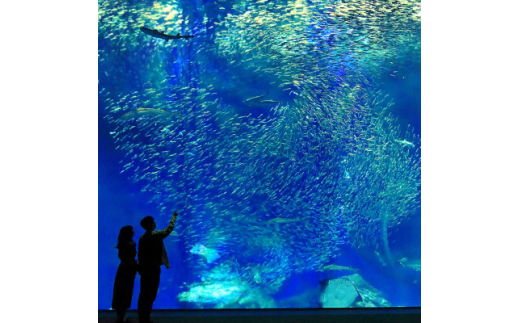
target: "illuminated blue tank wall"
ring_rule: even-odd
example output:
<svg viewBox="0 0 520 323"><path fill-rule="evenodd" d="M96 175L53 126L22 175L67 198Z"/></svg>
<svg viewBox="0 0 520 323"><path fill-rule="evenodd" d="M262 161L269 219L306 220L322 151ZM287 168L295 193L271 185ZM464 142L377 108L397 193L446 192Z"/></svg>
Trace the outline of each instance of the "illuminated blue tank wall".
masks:
<svg viewBox="0 0 520 323"><path fill-rule="evenodd" d="M420 3L416 1L156 1L110 1L99 1L99 309L110 309L113 284L119 261L115 247L120 227L132 224L136 241L144 231L138 224L145 215L154 215L159 229L165 228L174 209L180 212L174 233L164 241L173 268L163 270L155 309L201 308L285 308L421 306L420 202ZM163 40L140 31L142 26L170 35L195 35L189 39ZM139 284L138 274L131 308L136 308Z"/></svg>

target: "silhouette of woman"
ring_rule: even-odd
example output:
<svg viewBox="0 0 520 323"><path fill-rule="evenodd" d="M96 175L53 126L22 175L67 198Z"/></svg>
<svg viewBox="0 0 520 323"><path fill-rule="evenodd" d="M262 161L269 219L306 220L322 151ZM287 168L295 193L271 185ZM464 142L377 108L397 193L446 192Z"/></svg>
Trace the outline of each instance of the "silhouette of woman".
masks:
<svg viewBox="0 0 520 323"><path fill-rule="evenodd" d="M118 257L121 261L116 274L114 285L112 304L112 308L116 310L117 314L117 323L131 322L125 318L126 311L131 305L135 277L137 269L136 254L136 244L132 238L135 234L132 226L125 226L121 228L116 248L119 248Z"/></svg>

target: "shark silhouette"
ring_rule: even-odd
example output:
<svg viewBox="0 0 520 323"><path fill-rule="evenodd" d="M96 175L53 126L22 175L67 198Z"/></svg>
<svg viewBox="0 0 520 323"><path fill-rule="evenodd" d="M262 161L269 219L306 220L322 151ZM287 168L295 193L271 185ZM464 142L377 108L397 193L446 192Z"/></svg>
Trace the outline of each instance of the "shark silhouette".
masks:
<svg viewBox="0 0 520 323"><path fill-rule="evenodd" d="M192 38L195 36L193 35L180 35L180 32L176 35L168 35L163 32L157 31L159 30L154 30L144 27L140 27L140 30L144 33L153 37L162 39L166 40L166 42L171 39L183 39L181 38L187 39Z"/></svg>

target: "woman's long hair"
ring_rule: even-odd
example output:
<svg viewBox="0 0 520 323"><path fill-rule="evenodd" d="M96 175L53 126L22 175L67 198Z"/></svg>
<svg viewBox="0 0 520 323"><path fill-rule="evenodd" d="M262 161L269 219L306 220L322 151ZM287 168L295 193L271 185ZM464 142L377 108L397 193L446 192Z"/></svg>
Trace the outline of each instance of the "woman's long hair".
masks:
<svg viewBox="0 0 520 323"><path fill-rule="evenodd" d="M120 231L118 238L118 243L116 247L117 248L119 249L121 245L122 245L127 242L132 240L133 227L129 225L128 225L121 228Z"/></svg>

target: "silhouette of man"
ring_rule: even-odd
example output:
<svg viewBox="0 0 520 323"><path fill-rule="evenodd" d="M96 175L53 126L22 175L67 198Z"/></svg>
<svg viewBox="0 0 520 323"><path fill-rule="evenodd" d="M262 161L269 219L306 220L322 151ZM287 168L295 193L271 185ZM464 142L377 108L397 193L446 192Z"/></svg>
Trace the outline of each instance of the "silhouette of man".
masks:
<svg viewBox="0 0 520 323"><path fill-rule="evenodd" d="M157 295L159 285L161 269L161 265L165 265L167 268L171 268L169 262L164 245L163 240L173 231L177 216L177 211L174 212L167 228L163 230L153 231L157 228L153 216L147 216L141 220L140 225L147 231L139 238L138 253L138 260L141 279L140 293L138 300L138 314L140 323L151 323L150 318L152 307Z"/></svg>

